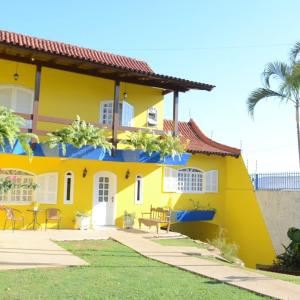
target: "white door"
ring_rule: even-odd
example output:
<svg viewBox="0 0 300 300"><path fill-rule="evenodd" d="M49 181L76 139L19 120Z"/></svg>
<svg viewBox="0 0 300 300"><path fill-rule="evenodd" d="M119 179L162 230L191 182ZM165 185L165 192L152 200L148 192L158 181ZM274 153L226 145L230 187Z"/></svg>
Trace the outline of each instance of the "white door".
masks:
<svg viewBox="0 0 300 300"><path fill-rule="evenodd" d="M94 190L93 209L92 214L93 228L96 228L100 226L107 225L115 225L116 189L116 179L117 181L116 175L110 172L100 172L95 175L94 182Z"/></svg>

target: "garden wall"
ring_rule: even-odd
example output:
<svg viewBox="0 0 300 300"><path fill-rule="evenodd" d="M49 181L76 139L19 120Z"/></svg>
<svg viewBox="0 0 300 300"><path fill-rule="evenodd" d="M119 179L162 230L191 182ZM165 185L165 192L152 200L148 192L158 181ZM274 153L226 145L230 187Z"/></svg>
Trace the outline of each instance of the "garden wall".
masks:
<svg viewBox="0 0 300 300"><path fill-rule="evenodd" d="M256 196L262 212L276 252L276 254L281 254L284 250L282 244L287 245L289 244L289 240L287 236L287 230L291 227L295 227L300 228L300 191L256 191Z"/></svg>

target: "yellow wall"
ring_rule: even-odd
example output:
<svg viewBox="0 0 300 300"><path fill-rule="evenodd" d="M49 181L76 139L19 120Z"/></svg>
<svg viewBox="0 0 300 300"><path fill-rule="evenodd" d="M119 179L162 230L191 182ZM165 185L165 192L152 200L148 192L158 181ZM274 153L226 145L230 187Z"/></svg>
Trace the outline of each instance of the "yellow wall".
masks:
<svg viewBox="0 0 300 300"><path fill-rule="evenodd" d="M264 264L271 264L275 257L275 251L258 203L248 174L242 158L237 159L230 157L226 157L227 170L226 177L226 198L224 215L225 213L225 228L227 229L229 238L233 241L237 242L240 248L239 253L240 257L246 261L249 266L254 267L257 263Z"/></svg>
<svg viewBox="0 0 300 300"><path fill-rule="evenodd" d="M203 240L211 239L217 234L220 225L227 230L229 240L239 244L239 257L246 262L247 266L254 267L256 263L271 263L276 256L260 210L257 203L246 169L241 158L200 155L193 155L187 165L204 171L218 169L219 187L218 193L191 194L163 193L163 166L153 164L106 162L90 160L34 157L33 162L29 162L27 157L7 154L0 154L0 168L13 168L25 170L38 174L50 172L59 172L58 202L54 205L41 204L41 208L52 207L60 208L63 212L63 228L73 228L76 211L86 212L92 210L93 202L93 180L96 173L102 171L110 171L117 175L116 226L123 227L123 214L125 210L136 214L135 226L137 226L137 219L141 216L141 212L148 212L151 205L155 207L171 207L177 210L194 208L190 199L197 201L204 207L211 207L217 210L215 217L212 221L179 223L172 226L172 229ZM64 174L68 171L73 171L75 177L74 190L74 204L63 204L64 182ZM135 204L134 199L136 175L143 175L143 204ZM26 218L26 225L31 221L31 214L25 211L33 206L16 206L22 210ZM83 179L82 174L84 168L88 169L88 175ZM130 177L125 179L126 170L130 170ZM44 217L42 213L39 220L43 223Z"/></svg>
<svg viewBox="0 0 300 300"><path fill-rule="evenodd" d="M74 119L78 113L81 118L91 122L99 122L100 106L101 101L113 100L114 94L114 81L80 74L57 70L43 67L42 71L40 97L39 112L40 115L70 119ZM134 127L147 127L147 109L153 106L157 108L158 114L158 124L157 129L163 129L164 106L162 93L161 89L126 83L126 91L128 95L126 102L134 106ZM25 64L2 60L0 58L0 70L5 70L0 73L0 84L17 84L34 90L35 70L34 66ZM56 124L39 122L38 129L51 131L62 126ZM125 91L125 84L121 82L121 100L123 100L123 94ZM19 77L18 81L13 80L13 75L16 71L17 66Z"/></svg>

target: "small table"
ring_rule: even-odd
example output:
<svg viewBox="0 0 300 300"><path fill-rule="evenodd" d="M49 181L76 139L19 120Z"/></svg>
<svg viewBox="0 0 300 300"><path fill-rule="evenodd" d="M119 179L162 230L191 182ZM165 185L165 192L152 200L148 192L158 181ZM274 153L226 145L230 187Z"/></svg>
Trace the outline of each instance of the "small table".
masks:
<svg viewBox="0 0 300 300"><path fill-rule="evenodd" d="M33 230L35 230L38 228L36 227L41 227L41 225L42 224L38 223L38 214L39 212L43 212L45 210L36 209L38 210L34 209L27 209L27 211L31 212L33 216L32 217L32 221L27 227L27 228L32 227Z"/></svg>

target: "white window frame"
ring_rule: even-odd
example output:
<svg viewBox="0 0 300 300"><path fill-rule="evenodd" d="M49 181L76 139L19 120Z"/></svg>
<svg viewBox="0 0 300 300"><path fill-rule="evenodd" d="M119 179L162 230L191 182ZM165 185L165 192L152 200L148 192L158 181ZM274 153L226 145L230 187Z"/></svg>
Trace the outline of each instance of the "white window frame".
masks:
<svg viewBox="0 0 300 300"><path fill-rule="evenodd" d="M34 93L34 91L33 90L19 85L13 84L3 84L5 85L0 85L0 90L7 89L12 89L11 99L9 99L10 101L10 105L8 108L12 109L15 112L24 113L20 111L19 111L17 107L17 91L22 91L29 94L31 97L31 102L29 115L33 113ZM25 128L31 128L32 126L32 121L30 120L26 120Z"/></svg>
<svg viewBox="0 0 300 300"><path fill-rule="evenodd" d="M135 204L143 204L143 176L139 174L139 175L136 176L135 187ZM139 192L140 200L138 200L138 183L139 181L140 187Z"/></svg>
<svg viewBox="0 0 300 300"><path fill-rule="evenodd" d="M103 122L104 106L106 104L112 104L112 123L113 121L113 101L111 100L108 100L104 101L100 101L100 107L99 112L100 110L99 122L101 125L106 125L110 126L113 124L106 123L104 124Z"/></svg>
<svg viewBox="0 0 300 300"><path fill-rule="evenodd" d="M26 173L27 175L1 174L0 173L0 178L5 178L11 176L19 176L31 178L33 179L33 181L34 183L36 178L35 174L26 170L21 169L3 168L2 171L8 171L10 170L18 172L16 171L18 171ZM35 191L32 190L32 193L31 200L23 201L0 201L0 204L3 205L20 205L20 206L24 205L28 205L32 203L35 199ZM11 194L13 190L9 190L4 197L6 198L6 199L11 197ZM20 194L20 198L24 192L24 189L21 189Z"/></svg>
<svg viewBox="0 0 300 300"><path fill-rule="evenodd" d="M113 120L113 109L114 101L112 100L103 100L105 101L100 101L100 107L99 112L100 110L99 123L102 125L112 126ZM129 124L123 126L133 127L134 125L134 108L129 102L125 101L120 101L119 104L120 105L119 110L119 125L122 126L123 116L122 111L123 113L123 104L124 102L130 106L132 107L132 118ZM112 104L112 119L111 117L112 122L111 124L107 123L104 124L103 122L104 106L106 104Z"/></svg>
<svg viewBox="0 0 300 300"><path fill-rule="evenodd" d="M73 204L74 190L74 172L70 171L67 171L64 176L64 204ZM71 181L70 192L70 200L67 200L67 189L68 179L72 180Z"/></svg>
<svg viewBox="0 0 300 300"><path fill-rule="evenodd" d="M205 193L205 172L202 170L197 168L191 167L187 167L179 169L178 170L178 176L177 189L177 193L186 194L201 194ZM179 187L179 180L180 172L184 173L182 174L187 174L189 177L189 179L191 179L190 177L199 175L202 176L202 181L200 187L202 189L198 190L188 189L181 190ZM194 171L189 171L187 172L183 170L188 170L186 169L196 170ZM191 185L191 184L192 183L188 184Z"/></svg>

